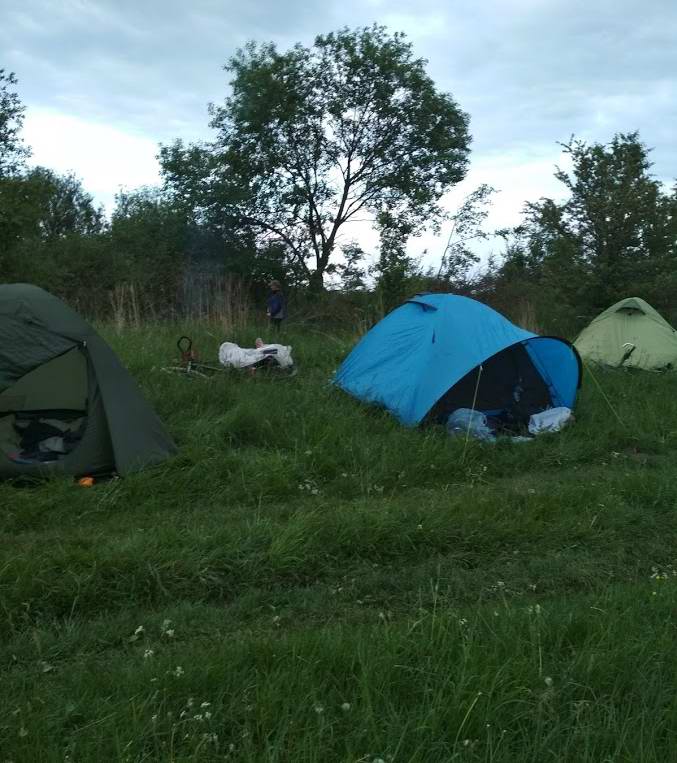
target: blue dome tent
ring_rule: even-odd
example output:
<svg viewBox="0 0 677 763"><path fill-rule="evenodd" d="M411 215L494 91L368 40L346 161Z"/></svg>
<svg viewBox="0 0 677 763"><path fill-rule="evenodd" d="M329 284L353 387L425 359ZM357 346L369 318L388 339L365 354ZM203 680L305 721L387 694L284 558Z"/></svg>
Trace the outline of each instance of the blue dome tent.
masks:
<svg viewBox="0 0 677 763"><path fill-rule="evenodd" d="M423 421L445 421L450 412L459 408L471 408L488 413L500 413L519 400L532 412L558 406L573 408L581 378L581 360L571 344L563 339L536 335L514 325L497 312L476 300L456 295L434 293L417 295L393 311L371 329L360 341L338 369L334 381L339 387L362 401L382 405L406 425L413 426Z"/></svg>

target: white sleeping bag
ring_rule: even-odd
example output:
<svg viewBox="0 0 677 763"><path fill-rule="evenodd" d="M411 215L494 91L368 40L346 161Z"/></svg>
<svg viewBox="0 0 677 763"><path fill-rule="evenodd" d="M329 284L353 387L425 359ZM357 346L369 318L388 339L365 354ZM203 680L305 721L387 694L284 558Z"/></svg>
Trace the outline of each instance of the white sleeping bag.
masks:
<svg viewBox="0 0 677 763"><path fill-rule="evenodd" d="M273 357L282 368L292 367L293 363L291 352L292 347L278 344L266 344L258 348L243 348L232 342L224 342L219 349L219 362L226 367L239 368L244 368L252 366L268 357Z"/></svg>

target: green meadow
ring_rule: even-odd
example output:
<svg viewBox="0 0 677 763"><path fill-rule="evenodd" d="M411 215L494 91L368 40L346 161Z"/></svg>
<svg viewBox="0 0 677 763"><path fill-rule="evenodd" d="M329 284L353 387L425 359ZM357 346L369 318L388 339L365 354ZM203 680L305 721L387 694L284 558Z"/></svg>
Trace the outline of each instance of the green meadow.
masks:
<svg viewBox="0 0 677 763"><path fill-rule="evenodd" d="M331 375L356 338L291 327L282 339L293 346L300 373L293 378L227 373L201 380L169 373L178 334L191 332L204 358L213 358L222 338L218 326L148 326L106 335L172 432L180 455L159 468L85 488L63 479L31 484L0 483L0 763L120 761L226 761L386 763L454 761L671 761L677 752L677 375L586 371L573 427L528 443L490 445L449 438L442 429L406 430L380 410L366 408L330 385ZM258 331L251 326L233 339L250 346Z"/></svg>

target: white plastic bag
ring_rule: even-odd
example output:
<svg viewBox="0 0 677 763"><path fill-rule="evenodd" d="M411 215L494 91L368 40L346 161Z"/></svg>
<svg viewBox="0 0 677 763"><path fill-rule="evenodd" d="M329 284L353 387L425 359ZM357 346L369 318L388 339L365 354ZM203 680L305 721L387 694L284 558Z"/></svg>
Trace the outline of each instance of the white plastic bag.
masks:
<svg viewBox="0 0 677 763"><path fill-rule="evenodd" d="M570 408L562 406L548 409L532 415L529 420L528 429L531 434L535 435L546 432L559 432L571 419L573 414Z"/></svg>

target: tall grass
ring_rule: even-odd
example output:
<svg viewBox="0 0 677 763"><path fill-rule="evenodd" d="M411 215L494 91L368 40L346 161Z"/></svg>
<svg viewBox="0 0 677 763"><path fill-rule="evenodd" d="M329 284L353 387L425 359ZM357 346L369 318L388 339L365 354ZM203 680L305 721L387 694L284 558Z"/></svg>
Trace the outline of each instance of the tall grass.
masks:
<svg viewBox="0 0 677 763"><path fill-rule="evenodd" d="M228 274L224 276L204 275L192 273L184 277L182 301L184 308L182 318L190 320L206 320L217 325L224 331L228 332L243 328L251 319L252 307L249 286L242 278Z"/></svg>
<svg viewBox="0 0 677 763"><path fill-rule="evenodd" d="M677 743L675 725L677 563L673 540L677 526L677 378L624 372L595 374L606 399L586 376L574 427L525 445L471 443L463 460L463 445L437 429L406 430L381 411L364 407L330 385L330 375L352 344L353 335L286 328L280 340L293 346L300 373L292 379L226 373L207 379L187 379L161 370L173 360L176 336L191 334L203 359L215 358L219 342L228 337L249 346L267 327L216 323L112 329L108 336L169 427L180 448L178 457L159 468L85 489L63 479L28 487L0 484L0 666L0 760L239 761L668 761Z"/></svg>
<svg viewBox="0 0 677 763"><path fill-rule="evenodd" d="M118 333L129 326L136 328L140 328L142 321L142 312L137 294L137 289L135 283L122 283L116 285L110 295L110 300L112 312L112 322ZM151 316L144 312L143 319L148 320Z"/></svg>

